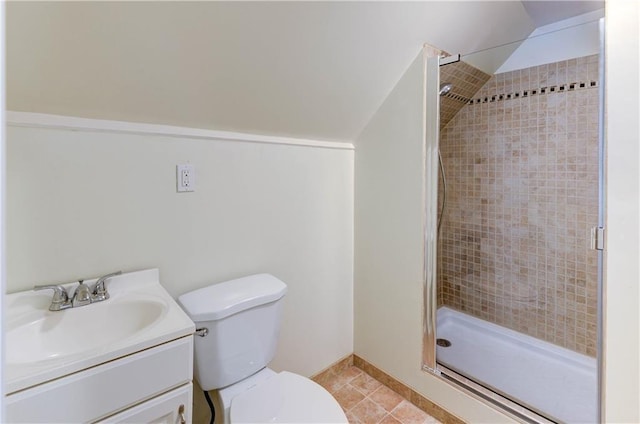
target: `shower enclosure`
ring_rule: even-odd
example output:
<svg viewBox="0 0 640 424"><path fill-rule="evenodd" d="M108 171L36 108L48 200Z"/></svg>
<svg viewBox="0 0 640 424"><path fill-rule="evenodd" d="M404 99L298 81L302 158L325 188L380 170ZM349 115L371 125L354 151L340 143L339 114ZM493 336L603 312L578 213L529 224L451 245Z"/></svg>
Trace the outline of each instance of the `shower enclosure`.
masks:
<svg viewBox="0 0 640 424"><path fill-rule="evenodd" d="M602 138L603 50L596 45L596 53L578 55L567 52L562 59L518 66L491 75L473 66L495 50L464 56L459 60L432 58L427 61L427 174L425 300L424 364L426 368L525 422L599 422L599 393L603 200L603 142ZM590 30L603 40L603 21L582 24ZM540 36L536 43L551 43L555 34ZM445 94L438 88L451 83Z"/></svg>

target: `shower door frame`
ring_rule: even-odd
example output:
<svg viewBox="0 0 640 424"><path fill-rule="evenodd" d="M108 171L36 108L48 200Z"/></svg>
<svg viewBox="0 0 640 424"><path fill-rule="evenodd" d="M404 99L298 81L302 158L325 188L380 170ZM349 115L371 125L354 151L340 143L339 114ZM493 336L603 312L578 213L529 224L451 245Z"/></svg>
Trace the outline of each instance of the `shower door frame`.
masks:
<svg viewBox="0 0 640 424"><path fill-rule="evenodd" d="M436 323L437 301L437 273L436 269L437 249L437 225L438 169L440 98L439 94L440 76L439 68L440 64L440 57L429 57L425 59L424 103L424 110L434 112L425 114L425 118L423 131L425 140L424 145L425 174L423 179L424 183L424 196L425 204L423 220L424 236L424 248L423 287L424 301L423 336L423 369L438 374L436 358Z"/></svg>
<svg viewBox="0 0 640 424"><path fill-rule="evenodd" d="M502 395L438 363L436 355L437 325L437 239L438 169L440 99L439 91L440 81L440 56L425 59L424 104L425 117L423 133L424 137L424 208L423 226L424 230L424 258L423 281L424 304L422 369L437 376L483 402L499 409L504 413L520 421L538 423L554 423L545 416L521 405ZM599 23L599 73L598 130L598 221L593 232L603 238L606 206L605 187L605 161L606 147L604 135L605 117L605 18L600 18ZM604 252L604 240L598 240L592 239L593 249L597 250L597 371L597 416L604 423L603 364L603 322L604 268L603 264Z"/></svg>

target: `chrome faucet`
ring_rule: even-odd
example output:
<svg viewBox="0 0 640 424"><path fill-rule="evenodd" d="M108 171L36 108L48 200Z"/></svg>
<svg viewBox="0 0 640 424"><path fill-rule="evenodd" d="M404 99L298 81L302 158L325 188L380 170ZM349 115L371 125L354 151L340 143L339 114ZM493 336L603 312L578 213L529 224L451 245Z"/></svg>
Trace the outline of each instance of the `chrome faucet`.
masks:
<svg viewBox="0 0 640 424"><path fill-rule="evenodd" d="M59 285L37 285L34 287L34 291L49 289L54 290L54 294L49 309L51 311L58 311L73 307L73 303L69 298L68 294L66 290L63 286Z"/></svg>
<svg viewBox="0 0 640 424"><path fill-rule="evenodd" d="M91 301L96 302L107 300L109 298L109 294L106 288L105 281L110 278L118 275L122 274L122 271L118 271L103 276L99 278L96 282L92 292Z"/></svg>
<svg viewBox="0 0 640 424"><path fill-rule="evenodd" d="M106 300L109 298L109 292L106 290L105 281L110 278L122 274L122 270L99 277L92 290L81 280L76 288L72 299L70 299L67 290L62 285L36 285L33 290L36 291L48 289L52 289L54 293L49 309L51 311L59 311L70 308L84 306L89 304Z"/></svg>
<svg viewBox="0 0 640 424"><path fill-rule="evenodd" d="M91 292L87 285L83 284L83 280L79 280L79 284L76 288L72 301L73 307L77 307L84 306L88 304L92 303Z"/></svg>

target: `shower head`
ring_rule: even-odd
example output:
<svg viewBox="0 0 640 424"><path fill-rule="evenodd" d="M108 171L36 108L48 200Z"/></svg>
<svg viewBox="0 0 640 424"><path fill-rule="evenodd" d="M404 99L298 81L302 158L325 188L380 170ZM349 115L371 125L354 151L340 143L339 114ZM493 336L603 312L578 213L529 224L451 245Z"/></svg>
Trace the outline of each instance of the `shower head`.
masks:
<svg viewBox="0 0 640 424"><path fill-rule="evenodd" d="M446 94L451 91L453 85L451 84L453 83L444 83L440 85L439 94L441 96L445 95Z"/></svg>

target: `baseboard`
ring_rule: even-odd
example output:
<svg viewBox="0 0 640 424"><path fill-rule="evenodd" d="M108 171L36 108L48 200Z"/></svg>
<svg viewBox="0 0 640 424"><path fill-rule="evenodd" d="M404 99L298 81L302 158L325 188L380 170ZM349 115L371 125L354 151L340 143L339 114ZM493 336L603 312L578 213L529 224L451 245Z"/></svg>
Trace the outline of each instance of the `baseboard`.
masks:
<svg viewBox="0 0 640 424"><path fill-rule="evenodd" d="M318 383L325 380L330 376L341 372L347 368L354 365L354 355L350 354L334 363L328 367L310 377L314 381Z"/></svg>
<svg viewBox="0 0 640 424"><path fill-rule="evenodd" d="M432 416L444 424L463 424L466 422L452 414L440 406L429 400L411 388L378 368L365 360L356 355L353 355L353 365L362 370L408 400L423 411Z"/></svg>

